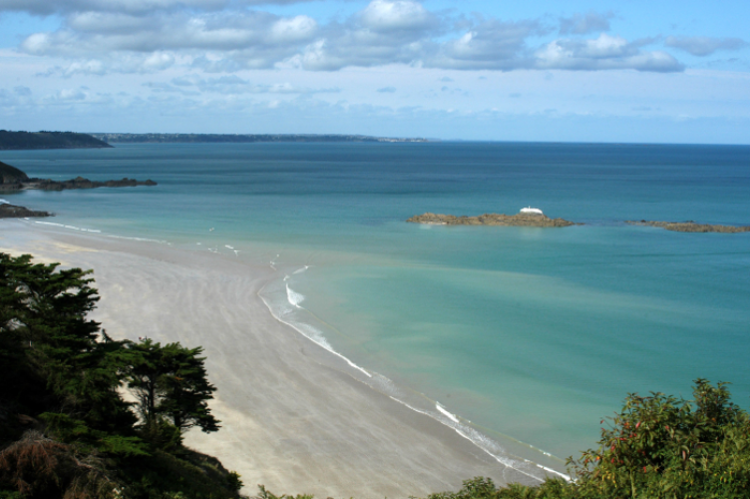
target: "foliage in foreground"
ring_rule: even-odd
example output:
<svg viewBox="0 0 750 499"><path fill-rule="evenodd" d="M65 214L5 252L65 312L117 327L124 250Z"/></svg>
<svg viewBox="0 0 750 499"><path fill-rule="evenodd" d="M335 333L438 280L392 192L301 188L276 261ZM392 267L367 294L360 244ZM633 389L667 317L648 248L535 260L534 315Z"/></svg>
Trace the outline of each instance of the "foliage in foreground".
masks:
<svg viewBox="0 0 750 499"><path fill-rule="evenodd" d="M732 403L725 382L713 386L703 378L695 381L694 400L686 401L657 392L645 397L634 394L628 395L621 413L611 420L610 428L603 428L598 449L583 452L580 459L567 461L573 482L550 478L539 486L529 487L516 484L498 489L491 480L480 477L465 482L461 491L432 494L428 499L545 499L695 498L736 499L750 497L750 420L747 413Z"/></svg>
<svg viewBox="0 0 750 499"><path fill-rule="evenodd" d="M182 447L182 432L196 425L206 432L218 431L219 425L206 404L216 389L208 382L201 348L186 348L175 342L164 346L149 340L137 343L112 340L87 314L94 309L98 296L88 272L76 269L59 270L57 265L32 264L29 254L16 258L0 253L0 498L55 498L76 499L101 498L162 499L179 498L236 498L242 485L238 474L225 470L217 460ZM119 392L122 386L128 387L139 401L134 404L125 401Z"/></svg>

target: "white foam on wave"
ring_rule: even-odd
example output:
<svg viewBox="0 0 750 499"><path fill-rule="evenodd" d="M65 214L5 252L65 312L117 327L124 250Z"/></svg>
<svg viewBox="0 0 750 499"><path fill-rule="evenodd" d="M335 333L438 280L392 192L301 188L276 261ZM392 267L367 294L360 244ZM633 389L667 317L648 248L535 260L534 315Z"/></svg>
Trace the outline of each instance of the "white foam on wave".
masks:
<svg viewBox="0 0 750 499"><path fill-rule="evenodd" d="M134 237L124 236L112 235L106 236L108 237L116 239L129 240L143 242L150 242L154 243L172 245L168 241L149 238Z"/></svg>
<svg viewBox="0 0 750 499"><path fill-rule="evenodd" d="M303 308L299 304L305 300L305 296L291 289L287 282L286 287L287 298L290 304L299 309Z"/></svg>
<svg viewBox="0 0 750 499"><path fill-rule="evenodd" d="M10 202L4 199L0 199L0 204L10 204Z"/></svg>
<svg viewBox="0 0 750 499"><path fill-rule="evenodd" d="M344 361L353 368L363 373L374 382L393 400L416 412L427 416L447 426L464 438L468 440L481 449L499 463L531 478L541 481L540 477L531 471L535 469L556 475L568 481L572 480L569 476L553 469L523 458L514 458L504 455L504 450L499 444L472 427L461 422L459 418L444 407L439 402L435 402L436 412L417 408L401 399L401 393L391 380L378 373L370 373L366 370L332 348L321 331L308 324L302 323L284 318L287 314L291 314L294 309L305 310L300 304L304 301L305 296L291 289L288 283L290 276L286 275L283 280L285 287L288 304L292 307L285 314L284 310L276 311L262 294L263 289L259 290L258 295L276 320L290 327ZM550 454L534 447L529 446L551 458ZM307 270L307 266L293 273Z"/></svg>
<svg viewBox="0 0 750 499"><path fill-rule="evenodd" d="M236 249L234 247L229 245L225 245L225 248L232 250Z"/></svg>
<svg viewBox="0 0 750 499"><path fill-rule="evenodd" d="M454 422L459 424L459 421L457 417L453 414L449 412L438 402L436 402L436 409Z"/></svg>
<svg viewBox="0 0 750 499"><path fill-rule="evenodd" d="M311 267L309 265L305 265L305 266L293 272L293 274L300 274L304 272Z"/></svg>
<svg viewBox="0 0 750 499"><path fill-rule="evenodd" d="M58 227L70 230L73 230L81 232L96 233L101 233L101 230L92 229L88 229L70 225L51 222L35 221L36 224L52 226Z"/></svg>
<svg viewBox="0 0 750 499"><path fill-rule="evenodd" d="M436 407L439 413L432 413L415 407L393 396L388 396L393 400L405 406L414 411L432 418L445 425L451 428L462 437L470 441L501 464L532 478L541 481L539 477L523 469L535 468L534 467L559 476L568 481L571 480L569 476L553 469L525 459L514 459L506 456L500 455L500 449L498 444L470 426L465 425L460 422L456 416L446 410L437 402Z"/></svg>
<svg viewBox="0 0 750 499"><path fill-rule="evenodd" d="M269 310L272 316L278 321L290 327L329 352L343 360L351 367L361 372L368 377L372 379L372 375L366 370L335 350L328 342L322 332L310 325L289 320L282 319L282 314L277 312L265 297L261 295L262 289L258 293L258 295ZM290 295L290 291L304 299L304 295L295 292L289 288L287 283L286 287L288 303L298 309L303 309L298 303L294 297Z"/></svg>

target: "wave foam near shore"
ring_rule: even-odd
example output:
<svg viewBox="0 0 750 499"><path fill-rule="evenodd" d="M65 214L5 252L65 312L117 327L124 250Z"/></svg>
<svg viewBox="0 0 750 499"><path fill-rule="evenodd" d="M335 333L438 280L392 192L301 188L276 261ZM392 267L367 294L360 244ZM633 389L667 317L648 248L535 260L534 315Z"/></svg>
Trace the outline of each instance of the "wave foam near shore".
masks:
<svg viewBox="0 0 750 499"><path fill-rule="evenodd" d="M280 322L290 327L345 362L350 366L370 378L364 382L373 388L383 393L396 402L416 412L427 416L454 430L458 434L481 449L499 463L534 479L540 478L532 472L534 468L561 477L569 481L570 477L551 468L526 459L509 457L501 445L469 425L462 423L458 416L450 412L438 402L434 402L435 411L417 408L403 400L404 394L390 379L378 373L368 371L334 349L327 340L323 332L309 324L295 320L291 316L295 310L308 311L301 304L305 299L304 295L292 289L289 285L291 275L287 274L282 280L286 294L287 307L281 306L275 311L272 301L263 295L264 288L259 291L258 295L273 317ZM309 267L307 265L291 273L293 275L305 272ZM550 456L550 453L528 446L545 455ZM275 271L277 262L272 260L270 267Z"/></svg>

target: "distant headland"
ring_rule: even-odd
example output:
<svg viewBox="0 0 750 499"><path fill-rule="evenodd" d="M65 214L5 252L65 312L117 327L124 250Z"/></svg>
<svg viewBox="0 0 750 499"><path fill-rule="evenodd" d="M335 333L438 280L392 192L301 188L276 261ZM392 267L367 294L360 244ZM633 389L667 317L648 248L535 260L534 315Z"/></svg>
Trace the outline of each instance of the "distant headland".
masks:
<svg viewBox="0 0 750 499"><path fill-rule="evenodd" d="M430 140L423 138L394 138L357 135L319 134L203 134L181 133L147 133L143 134L125 133L92 133L91 136L99 140L109 143L243 143L266 142L369 142L392 143L408 143L427 142Z"/></svg>
<svg viewBox="0 0 750 499"><path fill-rule="evenodd" d="M15 131L0 130L0 150L23 150L46 149L67 149L90 148L109 148L113 146L90 135L81 133L69 132L63 132L41 131L37 132Z"/></svg>

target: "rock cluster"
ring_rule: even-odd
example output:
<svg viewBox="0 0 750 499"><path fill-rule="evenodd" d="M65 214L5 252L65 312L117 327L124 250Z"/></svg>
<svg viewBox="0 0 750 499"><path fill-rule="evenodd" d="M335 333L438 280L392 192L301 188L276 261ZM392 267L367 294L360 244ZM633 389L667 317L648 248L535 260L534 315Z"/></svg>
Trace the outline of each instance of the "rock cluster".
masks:
<svg viewBox="0 0 750 499"><path fill-rule="evenodd" d="M72 189L89 189L103 187L122 187L151 186L158 185L153 180L139 181L134 179L124 178L120 180L94 181L79 176L74 179L63 181L55 181L48 179L32 179L24 184L24 189L35 189L53 191L58 191Z"/></svg>
<svg viewBox="0 0 750 499"><path fill-rule="evenodd" d="M530 214L520 213L515 215L495 214L485 214L473 217L428 213L417 215L408 219L407 222L416 223L438 225L477 225L500 226L533 227L565 227L577 224L560 218L552 219L542 214Z"/></svg>
<svg viewBox="0 0 750 499"><path fill-rule="evenodd" d="M672 231L685 232L692 232L705 233L709 232L726 233L733 233L750 232L750 226L730 226L722 225L702 224L692 221L680 222L650 221L643 220L639 221L627 221L628 224L646 226L657 227Z"/></svg>
<svg viewBox="0 0 750 499"><path fill-rule="evenodd" d="M53 216L53 214L45 211L34 211L26 208L9 204L0 204L0 218L13 218L36 217L48 217Z"/></svg>
<svg viewBox="0 0 750 499"><path fill-rule="evenodd" d="M29 178L24 175L24 178L9 176L7 178L3 175L3 182L0 182L0 192L11 192L23 190L34 190L59 191L73 189L89 189L103 187L108 187L112 188L121 187L150 186L158 185L153 180L139 181L134 179L124 178L120 180L94 181L81 177L80 176L74 179L62 181L56 181L49 179Z"/></svg>

